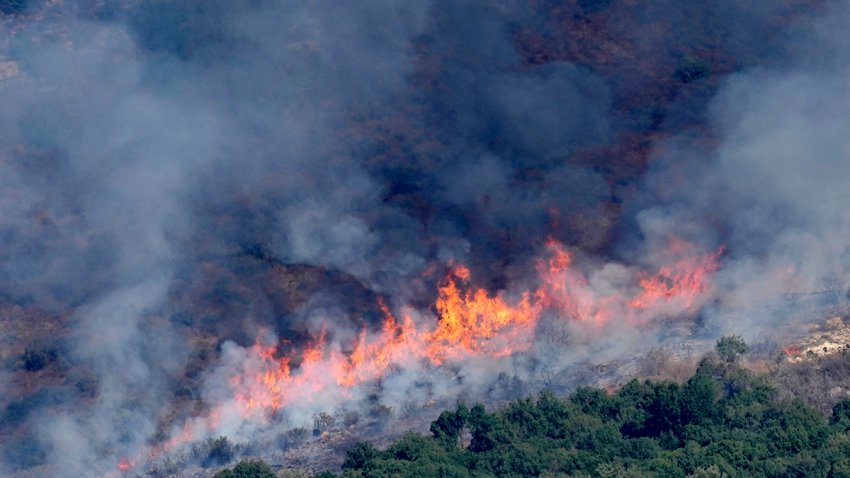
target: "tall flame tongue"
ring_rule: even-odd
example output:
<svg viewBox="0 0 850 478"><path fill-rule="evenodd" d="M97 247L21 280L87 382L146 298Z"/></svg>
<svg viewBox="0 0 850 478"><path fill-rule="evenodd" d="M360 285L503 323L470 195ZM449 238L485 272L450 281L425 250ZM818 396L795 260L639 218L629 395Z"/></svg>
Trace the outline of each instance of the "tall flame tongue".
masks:
<svg viewBox="0 0 850 478"><path fill-rule="evenodd" d="M682 241L671 240L668 254L673 262L652 274L644 272L634 272L632 292L598 293L582 273L573 267L573 258L562 244L552 240L547 243L546 257L537 262L539 281L537 288L520 293L512 299L504 292L492 294L482 288L470 288L471 271L463 265L455 265L439 287L436 303L437 321L429 324L415 323L408 308L399 321L382 301L378 303L385 317L381 330L376 333L361 330L348 353L342 352L339 344L328 344L325 329L302 351L282 355L276 345L264 345L259 341L251 347L241 372L230 379L237 410L245 419L264 419L289 406L310 404L318 395L345 398L353 387L379 379L397 369L424 364L436 366L476 357L502 357L528 350L532 345L537 324L544 313L597 327L618 319L627 324L641 323L659 316L676 316L691 312L702 303L709 289L709 281L716 270L722 250L707 254L695 254L696 248ZM179 437L151 450L151 455L157 455L179 444L188 442L199 431L187 429ZM216 432L219 422L217 418L201 425L208 433ZM123 461L118 465L122 470L132 468L131 461ZM223 411L218 407L211 416L217 416Z"/></svg>
<svg viewBox="0 0 850 478"><path fill-rule="evenodd" d="M318 392L344 393L346 389L383 377L392 369L423 362L436 366L475 357L501 357L524 351L531 347L536 326L544 312L597 325L617 319L635 324L659 315L674 316L692 311L706 295L710 278L717 269L721 250L708 254L693 254L695 247L683 241L671 240L668 255L675 259L671 265L662 267L653 274L639 272L635 274L636 292L632 294L600 294L593 289L584 275L573 267L573 258L562 244L549 240L546 257L537 263L540 285L535 289L520 293L512 300L503 292L492 294L482 288L469 288L470 270L462 265L455 265L441 284L436 301L437 322L429 324L416 324L407 312L399 321L384 303L379 304L385 315L382 331L372 334L362 329L348 354L326 344L324 331L303 353L276 358L277 348L255 344L252 351L256 360L231 382L236 392L236 399L245 415L273 412L296 402L302 403ZM301 362L293 370L291 363Z"/></svg>
<svg viewBox="0 0 850 478"><path fill-rule="evenodd" d="M510 304L500 295L491 296L484 289L468 290L461 289L469 280L470 270L463 266L457 266L439 289L439 296L436 302L436 307L439 317L436 327L432 332L423 335L426 342L426 355L433 364L440 364L447 360L455 360L470 356L480 355L503 356L527 349L531 345L530 338L541 311L540 303L532 303L530 292L524 292L516 304Z"/></svg>
<svg viewBox="0 0 850 478"><path fill-rule="evenodd" d="M617 297L610 297L602 296L591 289L585 276L579 271L571 267L573 258L563 245L551 239L546 244L549 260L538 260L537 268L542 284L535 293L535 297L545 309L557 311L559 315L565 318L579 320L597 325L603 324L616 315L616 308L612 307L613 303Z"/></svg>
<svg viewBox="0 0 850 478"><path fill-rule="evenodd" d="M655 275L639 274L639 280L642 291L628 303L634 309L640 310L657 308L663 305L673 305L684 311L692 309L698 300L707 290L711 276L719 267L718 260L723 251L722 247L714 253L700 256L685 256L676 261L673 265L661 267ZM675 239L670 239L671 246L669 250L678 255L692 247L688 243Z"/></svg>

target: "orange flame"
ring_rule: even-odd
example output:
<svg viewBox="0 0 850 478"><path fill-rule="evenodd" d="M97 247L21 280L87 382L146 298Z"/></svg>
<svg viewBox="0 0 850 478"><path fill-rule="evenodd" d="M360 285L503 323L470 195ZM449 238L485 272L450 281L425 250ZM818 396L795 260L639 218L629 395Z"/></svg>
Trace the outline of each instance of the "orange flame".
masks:
<svg viewBox="0 0 850 478"><path fill-rule="evenodd" d="M119 462L117 466L118 470L123 471L128 471L133 468L135 467L135 463L132 462L125 458L122 458Z"/></svg>
<svg viewBox="0 0 850 478"><path fill-rule="evenodd" d="M573 267L573 257L562 244L550 239L546 246L546 258L538 261L537 267L540 283L536 289L520 293L515 300L510 300L505 292L492 294L482 288L470 288L471 270L464 265L454 265L440 286L435 304L438 320L429 327L416 324L408 313L398 321L384 302L378 302L385 317L380 333L372 334L362 329L347 354L326 344L325 330L300 356L300 364L293 369L297 356L276 357L277 347L255 344L251 351L256 362L231 381L244 415L274 412L295 402L301 403L319 392L345 394L346 389L383 377L392 369L411 363L422 362L437 365L473 357L501 357L525 351L531 347L536 326L544 312L601 326L619 317L628 323L635 323L660 311L666 316L689 312L708 289L708 281L718 267L718 259L723 250L708 254L682 257L651 275L641 272L636 274L637 294L631 297L613 294L605 295L595 292L584 275ZM679 256L696 249L683 241L670 241L670 255Z"/></svg>
<svg viewBox="0 0 850 478"><path fill-rule="evenodd" d="M549 260L537 260L537 270L542 282L542 286L535 291L535 296L544 308L555 310L563 317L589 322L598 325L604 324L609 319L615 315L614 309L611 305L611 298L599 295L590 288L588 281L582 273L572 267L573 257L562 244L550 239L545 246L550 256Z"/></svg>
<svg viewBox="0 0 850 478"><path fill-rule="evenodd" d="M470 278L470 270L463 266L457 266L439 289L439 296L436 302L439 319L435 329L424 336L427 343L427 357L433 364L441 364L447 359L457 359L471 355L479 355L504 356L527 348L530 344L529 338L540 312L539 304L532 304L529 292L523 293L517 304L511 305L500 295L491 296L483 289L470 290L461 288Z"/></svg>
<svg viewBox="0 0 850 478"><path fill-rule="evenodd" d="M134 468L141 462L152 461L180 447L194 442L205 437L212 431L217 430L220 424L221 414L220 409L212 409L206 415L184 423L179 433L164 442L138 452L132 457L120 457L115 470L97 478L116 478L120 476L126 476L126 473Z"/></svg>
<svg viewBox="0 0 850 478"><path fill-rule="evenodd" d="M632 271L632 288L620 288L613 292L598 292L583 273L574 266L574 258L562 244L550 239L546 245L545 256L537 262L538 286L512 296L503 291L493 294L481 288L470 287L471 271L464 265L454 265L439 287L435 305L437 322L413 321L412 309L403 307L400 321L382 300L377 304L385 317L380 332L361 331L345 353L338 343L328 343L326 328L302 351L282 355L277 345L257 342L251 347L242 372L233 376L230 381L238 411L245 418L264 419L291 405L313 403L316 397L336 396L345 397L353 387L380 379L401 368L420 365L437 366L477 357L503 357L528 350L533 344L537 324L544 314L597 326L618 321L628 324L642 323L660 315L674 316L692 312L706 296L722 250L707 254L695 254L696 247L682 241L671 241L668 254L675 261L652 274ZM191 440L199 429L187 426L179 436L152 450L151 455L158 454ZM205 426L210 433L218 427L220 409L214 411Z"/></svg>
<svg viewBox="0 0 850 478"><path fill-rule="evenodd" d="M683 310L691 309L697 298L707 290L710 277L719 267L718 260L723 251L723 247L714 253L706 255L685 257L677 261L671 266L662 266L655 275L639 274L639 281L642 292L629 302L630 306L635 309L650 309L663 304L675 303ZM682 245L677 245L674 250L678 249Z"/></svg>

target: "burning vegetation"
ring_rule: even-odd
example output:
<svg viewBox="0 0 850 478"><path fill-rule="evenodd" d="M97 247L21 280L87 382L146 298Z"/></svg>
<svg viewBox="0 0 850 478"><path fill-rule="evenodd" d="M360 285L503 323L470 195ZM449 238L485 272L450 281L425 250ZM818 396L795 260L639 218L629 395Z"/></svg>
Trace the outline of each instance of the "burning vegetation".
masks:
<svg viewBox="0 0 850 478"><path fill-rule="evenodd" d="M520 292L513 301L502 293L492 294L483 289L470 287L471 271L463 265L453 266L440 286L435 304L436 316L432 323L416 323L409 314L398 319L384 306L385 319L379 333L361 330L346 354L340 350L348 344L328 344L326 338L327 324L303 351L282 355L276 345L255 344L249 351L255 360L248 360L250 368L239 372L231 381L238 406L245 415L274 413L294 402L308 403L316 394L339 393L345 397L345 389L381 379L387 374L401 369L419 366L437 366L482 357L496 359L525 352L532 347L537 323L546 314L594 328L602 327L610 320L620 320L623 326L635 326L657 317L681 317L695 313L708 291L708 280L717 267L719 252L678 260L673 266L663 266L656 274L635 273L635 297L596 295L582 274L571 269L571 255L558 243L551 241L546 246L546 258L539 262L540 284L535 290ZM693 251L680 245L682 250Z"/></svg>
<svg viewBox="0 0 850 478"><path fill-rule="evenodd" d="M638 473L640 454L688 456L687 474L731 474L739 465L707 462L702 426L780 434L768 415L813 428L815 436L784 437L806 443L783 470L807 470L807 457L844 443L844 432L763 394L793 393L827 414L845 395L850 262L847 57L847 6L825 0L778 0L757 5L734 2L590 0L365 2L253 0L0 1L0 391L0 476L65 478L206 475L240 457L271 457L273 464L315 471L338 466L347 447L361 437L387 445L405 431L423 431L434 419L434 439L409 436L383 451L360 445L347 453L346 474L356 476L427 448L448 468L478 462L488 473L537 476L546 471L614 476ZM540 440L568 440L570 445L518 459L543 416L559 428ZM771 392L739 365L759 370L778 384ZM716 346L722 361L698 363L721 336L736 337ZM477 401L504 411L460 408L437 417L439 410ZM628 452L591 455L609 437ZM511 401L544 390L572 398ZM265 465L248 461L232 473L268 473ZM628 383L635 376L679 379L680 383ZM475 454L506 455L504 470ZM779 456L759 450L760 471ZM737 457L740 436L724 436L736 444L723 449ZM521 471L511 462L538 463ZM811 325L835 317L813 333Z"/></svg>

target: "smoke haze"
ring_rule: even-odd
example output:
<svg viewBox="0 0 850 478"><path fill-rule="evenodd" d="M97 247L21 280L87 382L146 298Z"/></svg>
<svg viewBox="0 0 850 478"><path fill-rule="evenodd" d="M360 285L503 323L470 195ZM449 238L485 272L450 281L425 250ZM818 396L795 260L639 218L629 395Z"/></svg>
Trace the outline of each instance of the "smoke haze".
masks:
<svg viewBox="0 0 850 478"><path fill-rule="evenodd" d="M58 477L110 476L122 458L224 435L241 444L277 436L294 427L312 426L315 413L383 409L397 419L429 400L507 396L552 385L593 381L589 368L691 337L739 333L749 340L769 339L777 325L801 320L801 305L780 307L789 295L828 291L827 306L842 301L850 268L850 118L848 11L843 2L778 1L758 8L735 2L657 2L643 9L618 1L499 2L369 0L358 2L261 0L29 2L25 9L0 8L0 314L3 349L0 472L6 475L40 465ZM534 326L483 349L523 345L517 353L434 359L428 355L444 339L422 332L447 316L435 301L448 284L483 292L522 319L522 293L529 293ZM292 356L292 376L307 376L305 352L321 340L325 357L312 365L322 392L296 396L274 413L247 410L236 385ZM406 351L353 387L341 385L331 356L351 356L362 333L364 342ZM418 328L387 343L381 333L388 312L400 326L406 317ZM655 325L678 318L696 323L674 333ZM665 302L646 295L652 285L666 292ZM557 262L562 249L571 256L570 269ZM677 280L695 288L679 297Z"/></svg>

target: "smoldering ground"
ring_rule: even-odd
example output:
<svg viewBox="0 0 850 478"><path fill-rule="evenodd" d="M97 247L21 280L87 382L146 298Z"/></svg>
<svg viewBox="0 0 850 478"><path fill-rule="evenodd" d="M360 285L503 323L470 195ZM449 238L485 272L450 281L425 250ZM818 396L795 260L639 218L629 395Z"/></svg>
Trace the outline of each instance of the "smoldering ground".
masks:
<svg viewBox="0 0 850 478"><path fill-rule="evenodd" d="M3 447L8 472L47 462L59 476L86 476L111 470L119 460L179 434L182 422L232 398L227 380L253 360L245 354L254 339L287 340L294 349L322 332L344 355L362 326L376 333L382 316L374 300L380 296L395 311L412 304L417 322L435 321L430 305L448 263L469 264L475 284L515 297L534 282L535 261L551 237L571 247L588 279L589 298L634 288L635 270L664 266L669 235L685 239L708 253L726 245L703 313L704 333L763 334L778 319L753 307L786 293L841 287L848 273L847 155L845 7L787 2L756 9L727 1L708 6L677 2L636 15L619 2L409 2L378 0L354 3L245 0L236 2L37 2L2 17L2 79L0 83L0 276L4 304L52 316L64 325L56 334L69 371L87 370L90 383L58 380L49 400L33 400L12 363L2 377L8 444ZM481 393L501 374L531 380L580 364L606 362L666 340L653 329L606 326L601 333L570 323L562 332L572 348L538 342L528 353L500 361L474 360L445 374L420 363L404 363L381 383L380 404L400 410L414 392L442 398ZM334 390L321 402L290 406L291 424L301 424L315 412L375 399L366 388L345 396ZM248 440L258 424L230 415L218 429L197 428ZM581 25L600 25L615 43L591 48L593 29ZM645 151L627 162L618 156L624 148ZM174 404L187 394L202 405Z"/></svg>

